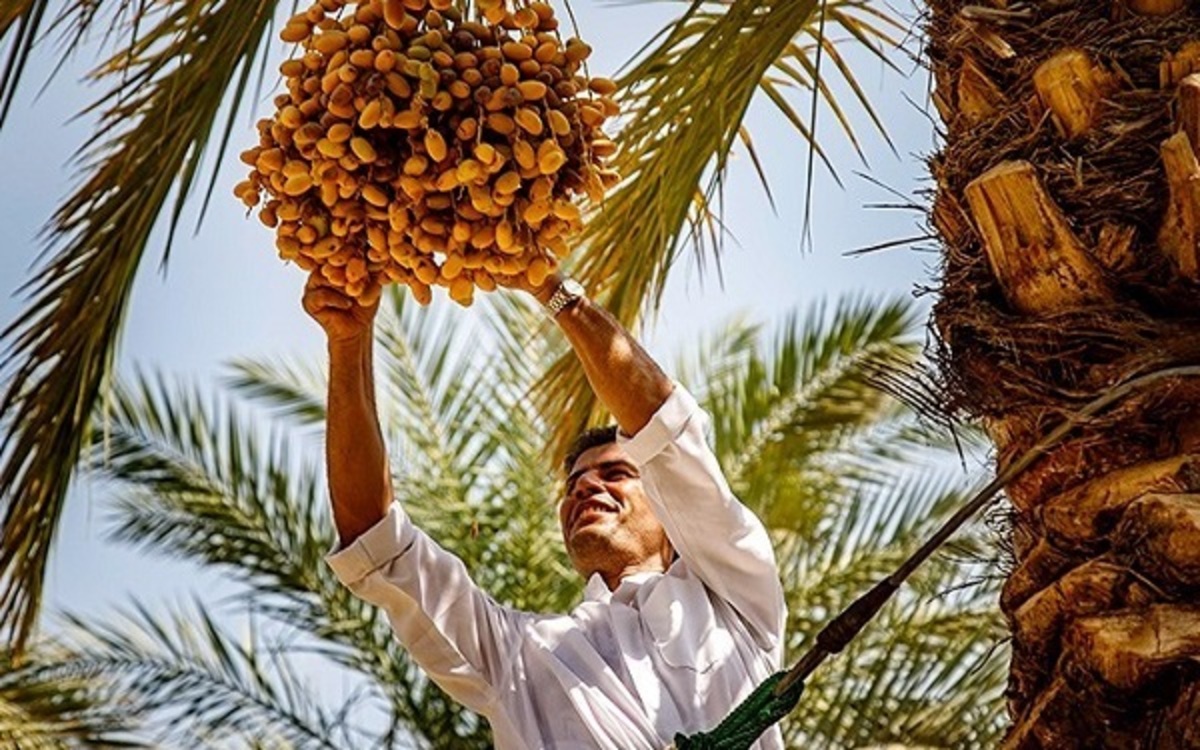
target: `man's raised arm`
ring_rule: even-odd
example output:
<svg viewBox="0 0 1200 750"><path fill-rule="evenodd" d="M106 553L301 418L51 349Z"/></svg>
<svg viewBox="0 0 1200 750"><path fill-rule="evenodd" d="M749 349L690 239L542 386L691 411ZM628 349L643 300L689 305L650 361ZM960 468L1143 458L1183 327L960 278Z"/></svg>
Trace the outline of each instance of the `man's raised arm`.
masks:
<svg viewBox="0 0 1200 750"><path fill-rule="evenodd" d="M610 409L627 439L622 439L625 449L642 470L642 479L655 512L683 561L711 589L742 615L768 649L778 645L784 622L784 601L770 538L759 519L735 498L706 442L707 415L683 389L678 389L626 330L606 311L582 297L557 315L556 320L573 347L598 398ZM534 294L545 304L562 281L556 276Z"/></svg>
<svg viewBox="0 0 1200 750"><path fill-rule="evenodd" d="M315 273L305 290L303 306L327 333L330 360L326 452L329 488L339 540L338 551L326 558L337 576L358 597L383 609L400 641L429 676L463 704L484 713L496 702L493 684L508 662L509 652L497 645L511 642L519 617L497 605L473 583L463 563L413 526L401 509L394 504L386 450L377 416L372 369L373 328L376 306L364 307L328 285Z"/></svg>
<svg viewBox="0 0 1200 750"><path fill-rule="evenodd" d="M335 523L341 547L347 546L386 516L392 499L389 466L376 411L372 369L373 327L377 304L367 308L328 287L318 273L313 273L306 287L303 302L305 310L321 325L327 336L330 366L328 389L326 450L328 479Z"/></svg>
<svg viewBox="0 0 1200 750"><path fill-rule="evenodd" d="M622 431L630 435L636 434L646 425L672 392L673 384L657 364L629 333L605 310L583 297L556 316L556 320L582 363L586 376L596 395L613 415ZM555 274L540 288L532 292L544 305L562 282L562 278Z"/></svg>

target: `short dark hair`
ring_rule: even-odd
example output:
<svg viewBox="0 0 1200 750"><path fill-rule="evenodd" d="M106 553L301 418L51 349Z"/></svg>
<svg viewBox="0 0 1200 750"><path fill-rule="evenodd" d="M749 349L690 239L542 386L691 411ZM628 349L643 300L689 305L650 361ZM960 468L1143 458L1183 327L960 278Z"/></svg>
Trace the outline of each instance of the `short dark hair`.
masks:
<svg viewBox="0 0 1200 750"><path fill-rule="evenodd" d="M569 474L579 456L591 448L616 442L618 428L614 425L589 428L576 437L569 448L564 461L564 473Z"/></svg>

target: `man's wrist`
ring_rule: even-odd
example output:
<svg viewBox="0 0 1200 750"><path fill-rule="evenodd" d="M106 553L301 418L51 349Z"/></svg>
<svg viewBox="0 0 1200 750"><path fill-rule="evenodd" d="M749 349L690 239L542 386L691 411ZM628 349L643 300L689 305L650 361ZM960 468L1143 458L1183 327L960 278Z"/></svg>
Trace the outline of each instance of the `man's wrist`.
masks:
<svg viewBox="0 0 1200 750"><path fill-rule="evenodd" d="M586 299L586 290L574 279L567 277L562 279L544 304L550 315L556 318L568 310L577 306L582 300Z"/></svg>
<svg viewBox="0 0 1200 750"><path fill-rule="evenodd" d="M361 352L363 348L373 345L373 332L368 328L362 332L346 336L328 337L327 346L331 355L343 354L356 354Z"/></svg>
<svg viewBox="0 0 1200 750"><path fill-rule="evenodd" d="M533 295L543 307L547 306L551 298L562 283L563 277L556 271L548 275L541 286L530 290Z"/></svg>

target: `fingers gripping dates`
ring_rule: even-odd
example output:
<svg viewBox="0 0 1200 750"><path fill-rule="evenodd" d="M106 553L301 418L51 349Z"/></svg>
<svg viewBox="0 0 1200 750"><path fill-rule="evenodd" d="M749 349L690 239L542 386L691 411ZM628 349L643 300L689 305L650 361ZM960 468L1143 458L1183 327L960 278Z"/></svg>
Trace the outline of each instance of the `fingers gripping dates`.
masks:
<svg viewBox="0 0 1200 750"><path fill-rule="evenodd" d="M318 272L313 272L308 279L302 300L303 308L325 331L329 341L341 341L370 336L373 322L380 298L380 288L378 284L373 285L367 292L357 298L351 298L341 289L334 286Z"/></svg>
<svg viewBox="0 0 1200 750"><path fill-rule="evenodd" d="M616 148L600 128L617 111L612 80L586 77L581 66L591 48L575 37L562 42L552 7L540 1L510 7L507 0L478 0L478 17L465 18L451 0L320 0L285 24L281 38L302 45L301 55L280 65L288 92L275 97L276 115L258 122L260 144L241 154L252 173L234 191L251 208L263 203L259 219L276 230L278 254L364 306L373 306L383 283L406 283L422 305L430 302L433 286L443 286L453 300L469 306L475 290L540 283L568 250L567 239L582 227L578 199L597 201L620 179L605 163Z"/></svg>

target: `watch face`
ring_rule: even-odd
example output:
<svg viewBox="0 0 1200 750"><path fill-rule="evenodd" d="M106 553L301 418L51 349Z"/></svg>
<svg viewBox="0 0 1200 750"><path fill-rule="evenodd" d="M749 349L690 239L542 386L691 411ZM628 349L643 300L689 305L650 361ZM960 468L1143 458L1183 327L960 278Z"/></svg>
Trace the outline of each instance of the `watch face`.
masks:
<svg viewBox="0 0 1200 750"><path fill-rule="evenodd" d="M585 295L585 290L580 283L573 279L566 279L562 284L563 291L574 297L579 297Z"/></svg>

